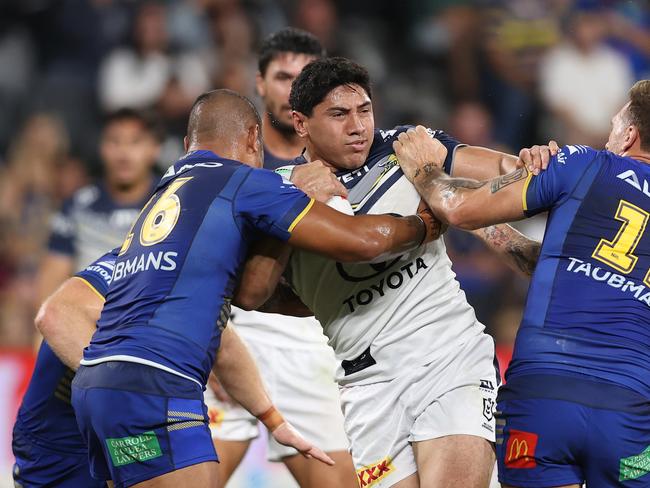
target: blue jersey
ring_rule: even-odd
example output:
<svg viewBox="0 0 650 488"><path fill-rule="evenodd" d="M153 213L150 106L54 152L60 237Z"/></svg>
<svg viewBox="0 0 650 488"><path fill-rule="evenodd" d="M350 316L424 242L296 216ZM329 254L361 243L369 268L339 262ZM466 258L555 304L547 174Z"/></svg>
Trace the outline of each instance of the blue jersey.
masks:
<svg viewBox="0 0 650 488"><path fill-rule="evenodd" d="M650 214L650 165L605 151L597 151L584 146L566 146L551 161L547 170L538 176L529 176L523 195L524 211L529 216L545 210L550 211L539 261L532 280L522 323L517 336L512 362L508 371L508 380L526 374L557 374L589 379L625 387L650 399L650 233L646 228Z"/></svg>
<svg viewBox="0 0 650 488"><path fill-rule="evenodd" d="M264 168L273 171L283 166L290 164L292 160L291 159L287 160L279 158L272 153L265 146L264 151L264 165L263 163Z"/></svg>
<svg viewBox="0 0 650 488"><path fill-rule="evenodd" d="M18 412L16 427L24 434L47 448L62 449L68 452L86 452L86 447L81 438L70 399L70 385L75 373L62 363L54 353L45 340L40 348L32 377ZM85 269L75 275L87 283L103 297L106 293L110 284L116 252L106 254Z"/></svg>
<svg viewBox="0 0 650 488"><path fill-rule="evenodd" d="M195 151L175 163L162 178L152 198L144 208L124 242L115 266L113 280L97 329L81 363L87 365L116 360L136 362L159 368L205 385L220 342L221 331L229 316L230 304L249 245L263 234L287 241L292 229L312 205L313 201L287 181L270 171L252 168L235 161L224 159L208 151Z"/></svg>

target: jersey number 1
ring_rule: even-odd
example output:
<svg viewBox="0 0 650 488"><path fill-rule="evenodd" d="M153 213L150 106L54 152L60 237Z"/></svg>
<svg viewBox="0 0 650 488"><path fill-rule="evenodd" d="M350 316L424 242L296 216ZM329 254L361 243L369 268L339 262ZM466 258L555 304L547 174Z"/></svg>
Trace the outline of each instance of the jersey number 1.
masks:
<svg viewBox="0 0 650 488"><path fill-rule="evenodd" d="M629 274L634 268L639 258L633 254L646 228L650 215L648 212L624 200L621 200L615 215L615 219L624 222L613 240L601 239L593 253L592 257L610 266L624 274ZM650 269L644 279L644 283L650 287Z"/></svg>

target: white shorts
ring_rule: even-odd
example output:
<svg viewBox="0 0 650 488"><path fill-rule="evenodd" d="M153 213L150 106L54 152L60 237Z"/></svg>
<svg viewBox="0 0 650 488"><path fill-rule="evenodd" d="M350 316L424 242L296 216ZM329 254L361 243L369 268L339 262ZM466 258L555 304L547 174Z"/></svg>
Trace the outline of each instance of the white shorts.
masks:
<svg viewBox="0 0 650 488"><path fill-rule="evenodd" d="M288 421L310 442L327 452L340 451L348 451L349 444L344 430L338 388L334 380L334 373L336 365L334 354L330 347L325 344L304 349L282 348L247 340L247 344L256 361L267 390L274 404ZM209 387L205 393L205 401L208 407L213 438L229 441L244 441L256 438L259 434L258 420L240 406L224 404L216 399ZM279 444L269 434L268 447L268 460L279 461L285 457L297 454L296 450Z"/></svg>
<svg viewBox="0 0 650 488"><path fill-rule="evenodd" d="M341 398L345 419L345 428L351 444L351 452L361 487L390 487L418 470L410 443L457 434L475 435L495 442L493 410L496 404L497 384L494 362L494 344L491 336L481 335L454 349L434 362L411 370L390 381L341 388Z"/></svg>

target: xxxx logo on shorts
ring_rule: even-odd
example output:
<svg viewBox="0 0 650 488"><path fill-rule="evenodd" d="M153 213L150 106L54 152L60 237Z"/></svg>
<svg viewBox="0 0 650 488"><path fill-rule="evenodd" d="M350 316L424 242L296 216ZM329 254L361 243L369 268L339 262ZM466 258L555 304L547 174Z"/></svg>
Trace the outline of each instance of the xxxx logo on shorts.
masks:
<svg viewBox="0 0 650 488"><path fill-rule="evenodd" d="M650 473L650 446L648 446L642 453L625 458L620 458L619 477L620 482L639 478L649 473Z"/></svg>
<svg viewBox="0 0 650 488"><path fill-rule="evenodd" d="M144 462L162 456L162 452L156 435L152 430L135 436L119 438L107 438L105 441L109 451L113 465L117 467L137 462Z"/></svg>
<svg viewBox="0 0 650 488"><path fill-rule="evenodd" d="M538 440L538 435L533 433L511 429L510 431L505 453L505 465L507 468L520 469L528 469L536 467L535 454L536 447Z"/></svg>
<svg viewBox="0 0 650 488"><path fill-rule="evenodd" d="M392 465L390 457L387 457L376 463L357 470L358 481L361 488L374 486L377 483L395 470L394 466Z"/></svg>

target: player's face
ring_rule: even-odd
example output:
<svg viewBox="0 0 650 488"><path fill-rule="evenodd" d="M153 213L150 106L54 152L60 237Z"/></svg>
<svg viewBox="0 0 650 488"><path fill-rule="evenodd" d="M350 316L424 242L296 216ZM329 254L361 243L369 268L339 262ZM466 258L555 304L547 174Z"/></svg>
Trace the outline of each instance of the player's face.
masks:
<svg viewBox="0 0 650 488"><path fill-rule="evenodd" d="M106 177L110 183L122 187L128 187L140 182L144 179L150 178L151 171L159 152L159 145L153 136L143 125L140 121L136 120L125 119L112 122L105 127L102 137L100 150L104 165Z"/></svg>
<svg viewBox="0 0 650 488"><path fill-rule="evenodd" d="M628 105L627 103L611 120L612 127L608 139L608 141L605 146L606 150L610 151L616 154L620 155L624 153L626 149L625 145L628 125L626 116Z"/></svg>
<svg viewBox="0 0 650 488"><path fill-rule="evenodd" d="M302 118L303 123L302 127L307 136L307 144L312 158L317 158L339 169L356 169L362 167L366 160L373 140L374 132L374 119L371 101L365 90L359 85L354 84L339 86L331 91L322 102L314 107L312 116Z"/></svg>
<svg viewBox="0 0 650 488"><path fill-rule="evenodd" d="M281 132L290 134L294 133L291 110L289 103L289 97L292 83L301 71L303 67L316 58L314 56L298 53L286 52L281 53L270 61L264 75L258 74L257 81L257 90L265 105L266 110L274 127Z"/></svg>

